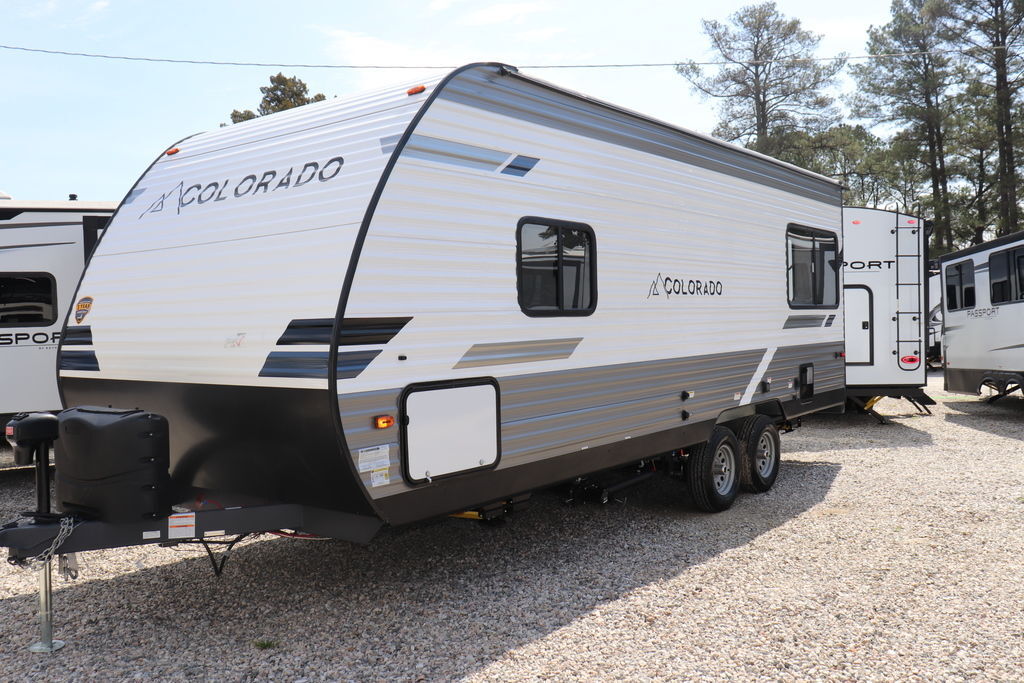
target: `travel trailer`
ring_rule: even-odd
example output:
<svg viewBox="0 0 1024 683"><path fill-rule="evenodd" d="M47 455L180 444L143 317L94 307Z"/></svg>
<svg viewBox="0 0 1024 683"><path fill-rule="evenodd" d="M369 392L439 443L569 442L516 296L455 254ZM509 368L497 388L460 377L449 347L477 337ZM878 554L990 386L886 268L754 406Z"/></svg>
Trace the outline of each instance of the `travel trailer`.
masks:
<svg viewBox="0 0 1024 683"><path fill-rule="evenodd" d="M927 384L925 358L927 302L927 232L924 222L915 216L871 208L843 207L844 253L844 282L847 392L856 407L869 408L874 397L906 398L920 408L935 403L922 389Z"/></svg>
<svg viewBox="0 0 1024 683"><path fill-rule="evenodd" d="M1024 344L1021 339L1024 328L1024 232L1020 232L940 257L940 265L944 286L943 311L943 347L945 363L945 389L952 392L980 394L985 387L995 392L990 401L1001 398L1024 387Z"/></svg>
<svg viewBox="0 0 1024 683"><path fill-rule="evenodd" d="M17 201L0 192L0 346L0 374L4 379L0 393L0 422L7 423L7 416L24 411L59 410L61 406L56 379L56 358L61 329L87 259L115 208L117 203L74 201ZM8 463L0 455L0 468Z"/></svg>
<svg viewBox="0 0 1024 683"><path fill-rule="evenodd" d="M842 229L841 185L827 177L567 91L500 64L472 64L435 81L314 104L186 138L163 151L120 205L86 270L60 348L60 385L65 406L56 443L56 501L64 517L0 529L0 541L18 561L57 543L61 552L149 543L203 542L213 537L284 528L366 543L381 527L463 512L487 519L534 490L615 470L676 472L697 507L713 512L729 507L739 490L766 491L779 473L779 431L795 427L801 416L845 402L841 273ZM34 429L12 425L10 438L31 449Z"/></svg>

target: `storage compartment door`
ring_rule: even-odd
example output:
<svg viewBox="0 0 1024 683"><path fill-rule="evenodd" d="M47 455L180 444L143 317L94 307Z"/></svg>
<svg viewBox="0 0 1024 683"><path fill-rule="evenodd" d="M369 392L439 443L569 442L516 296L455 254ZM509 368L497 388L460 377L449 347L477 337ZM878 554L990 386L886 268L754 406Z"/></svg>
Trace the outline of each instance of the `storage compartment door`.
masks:
<svg viewBox="0 0 1024 683"><path fill-rule="evenodd" d="M872 293L866 286L844 286L845 312L845 326L846 360L847 365L870 365L873 361L873 346L874 324L872 313Z"/></svg>
<svg viewBox="0 0 1024 683"><path fill-rule="evenodd" d="M491 379L437 384L411 385L405 392L402 403L403 447L406 478L411 482L418 483L456 474L495 466L500 458L499 406L497 382Z"/></svg>

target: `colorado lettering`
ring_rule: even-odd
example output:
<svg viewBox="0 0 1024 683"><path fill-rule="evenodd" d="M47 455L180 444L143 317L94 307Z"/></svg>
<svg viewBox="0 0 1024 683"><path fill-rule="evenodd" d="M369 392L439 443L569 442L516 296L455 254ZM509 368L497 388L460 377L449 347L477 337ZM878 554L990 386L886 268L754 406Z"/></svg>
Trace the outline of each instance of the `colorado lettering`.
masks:
<svg viewBox="0 0 1024 683"><path fill-rule="evenodd" d="M144 211L139 215L139 220L147 214L161 212L169 205L173 205L178 215L187 207L219 202L232 198L241 199L288 189L301 187L313 181L328 182L339 175L344 164L343 156L336 156L323 161L310 161L299 167L290 167L282 171L271 169L245 175L236 182L229 178L199 183L180 182L168 192L161 195Z"/></svg>
<svg viewBox="0 0 1024 683"><path fill-rule="evenodd" d="M724 289L721 281L708 279L708 280L680 278L669 276L663 276L659 273L650 286L647 298L664 295L667 299L676 296L722 296Z"/></svg>

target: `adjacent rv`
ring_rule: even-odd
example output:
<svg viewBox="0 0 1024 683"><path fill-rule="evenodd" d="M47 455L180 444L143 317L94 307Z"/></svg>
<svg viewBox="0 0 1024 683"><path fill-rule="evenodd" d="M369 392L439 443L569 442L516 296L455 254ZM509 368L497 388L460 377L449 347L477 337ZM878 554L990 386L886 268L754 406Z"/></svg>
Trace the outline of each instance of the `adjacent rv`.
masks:
<svg viewBox="0 0 1024 683"><path fill-rule="evenodd" d="M57 350L63 324L87 259L115 208L117 203L73 201L19 201L0 198L0 374L4 379L0 394L0 420L6 423L4 416L23 411L58 410L61 406L56 379Z"/></svg>
<svg viewBox="0 0 1024 683"><path fill-rule="evenodd" d="M1024 328L1024 232L1020 232L941 257L940 265L944 288L943 309L943 347L945 363L945 386L948 391L979 394L985 387L995 392L994 398L1000 398L1024 386L1024 344L1021 339Z"/></svg>
<svg viewBox="0 0 1024 683"><path fill-rule="evenodd" d="M922 390L927 383L925 358L928 291L927 282L927 236L924 221L914 216L871 208L845 207L843 211L844 233L844 282L847 391L852 401L863 408L873 397L884 396L906 398L920 405L935 404Z"/></svg>
<svg viewBox="0 0 1024 683"><path fill-rule="evenodd" d="M779 432L809 413L844 404L841 186L827 177L561 89L500 64L473 64L428 83L311 105L186 138L161 153L118 209L84 274L60 349L60 383L65 405L140 409L167 419L172 502L180 506L172 524L161 509L66 540L69 551L285 527L366 542L379 528L461 511L486 512L532 490L627 466L647 469L652 459L681 474L698 508L726 509L740 488L764 492L778 474ZM76 426L58 440L58 504L87 520L112 521L107 508L128 495L105 478L85 505L73 480L100 479L76 434L118 418L99 409L77 413ZM28 552L21 527L0 531L0 543ZM134 444L118 442L116 451L132 462Z"/></svg>
<svg viewBox="0 0 1024 683"><path fill-rule="evenodd" d="M942 289L941 276L937 270L929 274L928 285L929 306L928 323L928 340L925 361L928 368L934 370L941 369L943 365L942 336Z"/></svg>

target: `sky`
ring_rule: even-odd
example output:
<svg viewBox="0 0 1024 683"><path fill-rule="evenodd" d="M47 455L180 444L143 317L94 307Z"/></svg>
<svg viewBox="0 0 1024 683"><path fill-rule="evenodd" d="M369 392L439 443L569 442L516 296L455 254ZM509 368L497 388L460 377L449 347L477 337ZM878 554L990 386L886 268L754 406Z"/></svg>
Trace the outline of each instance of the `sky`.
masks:
<svg viewBox="0 0 1024 683"><path fill-rule="evenodd" d="M593 0L376 0L372 2L301 0L286 2L215 0L0 0L0 45L90 53L197 60L319 64L377 64L450 67L476 61L498 61L516 65L701 61L714 56L701 27L701 19L723 19L753 0L701 3L634 0L604 4ZM119 201L156 156L180 138L227 123L232 109L256 109L269 76L279 71L302 78L314 93L340 96L444 73L447 69L404 71L212 66L119 61L0 50L0 190L22 200L65 199L70 192L90 201ZM688 129L709 134L717 122L715 102L700 98L671 67L620 69L522 69L526 73ZM819 0L777 0L778 9L822 37L818 55L863 54L868 26L885 24L890 16L888 0L830 3Z"/></svg>

